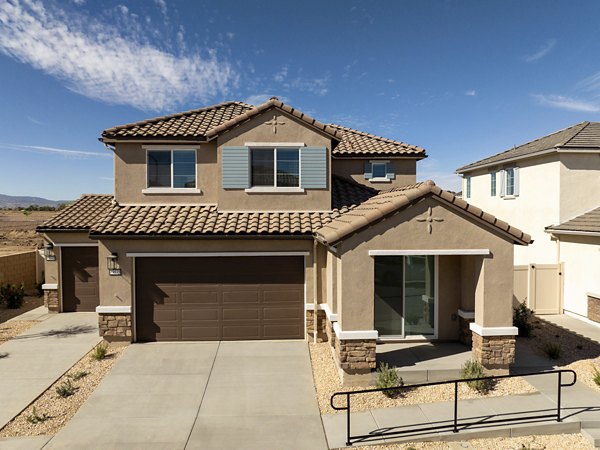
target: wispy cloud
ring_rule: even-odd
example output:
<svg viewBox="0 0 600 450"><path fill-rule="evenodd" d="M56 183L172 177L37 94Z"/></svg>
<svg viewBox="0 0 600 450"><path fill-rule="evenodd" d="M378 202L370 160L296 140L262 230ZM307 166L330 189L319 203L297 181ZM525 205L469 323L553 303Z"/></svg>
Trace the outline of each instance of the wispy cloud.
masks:
<svg viewBox="0 0 600 450"><path fill-rule="evenodd" d="M596 112L600 111L600 105L593 102L581 100L574 98L560 95L532 94L532 96L540 105L573 111L586 112Z"/></svg>
<svg viewBox="0 0 600 450"><path fill-rule="evenodd" d="M279 71L275 73L274 77L273 77L276 82L283 82L286 78L288 74L289 67L285 64Z"/></svg>
<svg viewBox="0 0 600 450"><path fill-rule="evenodd" d="M248 97L244 100L244 102L252 105L259 105L267 101L272 97L276 95L272 94L256 94ZM289 103L289 98L282 96L277 96L279 100L285 103Z"/></svg>
<svg viewBox="0 0 600 450"><path fill-rule="evenodd" d="M468 90L463 94L466 96L475 97L477 94L476 90Z"/></svg>
<svg viewBox="0 0 600 450"><path fill-rule="evenodd" d="M529 63L535 62L541 59L551 52L557 43L557 39L550 39L544 43L539 49L539 50L532 54L525 56L524 60Z"/></svg>
<svg viewBox="0 0 600 450"><path fill-rule="evenodd" d="M43 122L40 121L29 115L26 115L27 120L28 120L33 123L37 125L43 125Z"/></svg>
<svg viewBox="0 0 600 450"><path fill-rule="evenodd" d="M7 150L12 150L28 152L45 153L80 159L97 157L102 158L111 158L112 154L108 152L104 153L96 152L67 149L52 147L31 145L9 144L0 143L0 148Z"/></svg>
<svg viewBox="0 0 600 450"><path fill-rule="evenodd" d="M330 78L330 74L326 74L325 76L318 78L307 78L300 75L289 82L284 84L284 86L300 91L307 92L320 96L324 96L330 91L328 86Z"/></svg>
<svg viewBox="0 0 600 450"><path fill-rule="evenodd" d="M127 31L108 22L104 23L89 16L75 15L43 4L37 0L5 0L0 3L0 51L20 61L61 80L70 90L94 99L111 103L124 104L145 110L166 110L188 101L206 101L220 93L227 93L230 87L236 84L238 78L231 64L218 58L215 49L208 48L184 54L176 54L158 45L152 44L148 36L124 35ZM166 2L156 1L160 8L166 12Z"/></svg>

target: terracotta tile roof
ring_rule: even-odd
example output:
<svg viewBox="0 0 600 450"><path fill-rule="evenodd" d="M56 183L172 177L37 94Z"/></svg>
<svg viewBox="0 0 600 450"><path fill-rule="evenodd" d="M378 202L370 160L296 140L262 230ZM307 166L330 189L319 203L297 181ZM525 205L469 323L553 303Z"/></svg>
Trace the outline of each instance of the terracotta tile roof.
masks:
<svg viewBox="0 0 600 450"><path fill-rule="evenodd" d="M84 231L89 229L110 211L114 202L112 195L85 194L72 204L60 212L55 216L37 227L37 231L54 230L80 230Z"/></svg>
<svg viewBox="0 0 600 450"><path fill-rule="evenodd" d="M397 141L392 140L338 125L330 124L330 126L341 132L343 136L341 142L336 146L332 152L334 156L417 156L426 157L426 152L423 148Z"/></svg>
<svg viewBox="0 0 600 450"><path fill-rule="evenodd" d="M546 227L546 230L553 232L567 231L571 232L594 233L600 233L600 207L599 207L573 218L558 225Z"/></svg>
<svg viewBox="0 0 600 450"><path fill-rule="evenodd" d="M208 131L254 108L253 106L240 102L226 102L198 109L164 116L157 117L138 122L122 125L104 130L102 136L103 140L149 138L204 140Z"/></svg>
<svg viewBox="0 0 600 450"><path fill-rule="evenodd" d="M565 129L552 133L548 135L497 154L472 163L468 164L457 169L459 173L517 158L520 158L532 155L542 151L563 148L600 148L600 122L581 122Z"/></svg>
<svg viewBox="0 0 600 450"><path fill-rule="evenodd" d="M315 236L319 241L331 245L336 243L389 215L416 202L427 195L433 195L463 210L467 213L491 225L495 228L512 237L515 243L522 244L528 244L532 242L531 237L525 233L457 197L453 194L436 186L434 182L430 180L422 183L395 188L382 192L343 214L326 224L315 232Z"/></svg>
<svg viewBox="0 0 600 450"><path fill-rule="evenodd" d="M241 102L227 102L203 108L118 126L104 130L101 139L105 142L132 139L209 141L226 131L243 123L271 108L276 108L289 114L306 123L310 126L327 134L340 143L333 150L333 156L397 156L426 157L426 151L419 147L381 137L338 125L322 123L276 98L273 98L257 107Z"/></svg>
<svg viewBox="0 0 600 450"><path fill-rule="evenodd" d="M374 195L376 191L347 179L336 177L333 181L333 191L332 198L334 210L325 212L296 212L292 211L278 212L251 212L221 211L214 205L179 206L175 205L139 206L124 206L114 205L108 214L91 229L91 235L207 235L240 234L276 235L287 234L301 234L310 235L317 229Z"/></svg>

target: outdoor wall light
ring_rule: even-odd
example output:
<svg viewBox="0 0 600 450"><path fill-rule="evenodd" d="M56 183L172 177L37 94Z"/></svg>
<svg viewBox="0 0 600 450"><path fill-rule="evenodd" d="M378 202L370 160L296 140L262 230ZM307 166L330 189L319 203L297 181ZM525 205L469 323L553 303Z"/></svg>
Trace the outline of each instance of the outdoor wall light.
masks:
<svg viewBox="0 0 600 450"><path fill-rule="evenodd" d="M44 247L44 256L46 261L54 261L56 260L56 256L53 249L54 245L50 243L46 243Z"/></svg>
<svg viewBox="0 0 600 450"><path fill-rule="evenodd" d="M121 274L121 270L118 263L118 254L116 253L111 253L107 258L107 266L109 274L109 275L114 276L120 276Z"/></svg>

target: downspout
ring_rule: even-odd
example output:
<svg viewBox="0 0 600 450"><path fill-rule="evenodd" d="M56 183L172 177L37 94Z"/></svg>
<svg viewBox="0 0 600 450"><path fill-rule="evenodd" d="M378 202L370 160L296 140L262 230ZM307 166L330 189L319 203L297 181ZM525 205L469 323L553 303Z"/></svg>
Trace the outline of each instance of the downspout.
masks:
<svg viewBox="0 0 600 450"><path fill-rule="evenodd" d="M317 318L318 314L317 283L317 246L318 244L316 238L313 242L313 303L314 307L313 312L313 319L314 323L313 325L314 329L313 334L313 343L317 343L317 330L318 322Z"/></svg>

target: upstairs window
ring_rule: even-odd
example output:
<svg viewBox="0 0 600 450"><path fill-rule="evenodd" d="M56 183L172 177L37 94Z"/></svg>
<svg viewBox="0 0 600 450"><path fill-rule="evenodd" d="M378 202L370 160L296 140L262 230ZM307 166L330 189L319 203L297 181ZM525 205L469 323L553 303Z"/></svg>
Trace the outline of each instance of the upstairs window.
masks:
<svg viewBox="0 0 600 450"><path fill-rule="evenodd" d="M280 148L255 148L251 150L251 187L300 187L300 153L299 149Z"/></svg>
<svg viewBox="0 0 600 450"><path fill-rule="evenodd" d="M497 195L497 173L495 172L491 172L490 175L491 177L490 194L493 198L494 197Z"/></svg>
<svg viewBox="0 0 600 450"><path fill-rule="evenodd" d="M390 161L372 160L365 163L364 175L365 179L374 182L391 182L395 177L394 168Z"/></svg>
<svg viewBox="0 0 600 450"><path fill-rule="evenodd" d="M506 183L506 188L505 195L510 196L514 196L515 194L515 172L514 168L508 168L510 169L505 169Z"/></svg>
<svg viewBox="0 0 600 450"><path fill-rule="evenodd" d="M196 150L149 150L147 153L147 188L196 188Z"/></svg>
<svg viewBox="0 0 600 450"><path fill-rule="evenodd" d="M466 177L465 178L465 192L466 198L471 198L471 178L472 177L468 176Z"/></svg>

